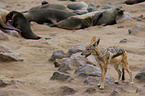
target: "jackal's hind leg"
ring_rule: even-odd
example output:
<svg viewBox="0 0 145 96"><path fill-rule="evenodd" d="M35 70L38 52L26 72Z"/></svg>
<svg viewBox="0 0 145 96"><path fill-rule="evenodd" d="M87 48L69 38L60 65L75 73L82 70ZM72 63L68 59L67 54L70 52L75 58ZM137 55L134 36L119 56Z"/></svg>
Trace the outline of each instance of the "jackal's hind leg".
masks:
<svg viewBox="0 0 145 96"><path fill-rule="evenodd" d="M133 82L132 73L129 68L129 66L127 60L127 59L123 60L122 59L124 69L126 70L129 75L130 79L130 83L133 84L135 84Z"/></svg>
<svg viewBox="0 0 145 96"><path fill-rule="evenodd" d="M119 67L119 64L114 64L114 67L118 74L118 80L114 82L116 83L114 84L119 84L121 77L122 73L118 67Z"/></svg>

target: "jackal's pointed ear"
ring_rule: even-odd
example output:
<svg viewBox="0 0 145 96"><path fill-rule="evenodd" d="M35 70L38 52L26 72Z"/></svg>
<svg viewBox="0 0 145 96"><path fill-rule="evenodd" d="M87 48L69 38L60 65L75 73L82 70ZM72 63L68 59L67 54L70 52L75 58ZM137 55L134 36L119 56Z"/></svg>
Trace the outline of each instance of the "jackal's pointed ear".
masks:
<svg viewBox="0 0 145 96"><path fill-rule="evenodd" d="M100 37L93 45L94 47L98 45L99 45L100 39Z"/></svg>
<svg viewBox="0 0 145 96"><path fill-rule="evenodd" d="M91 43L93 43L97 41L96 38L96 36L95 36L93 37L92 38Z"/></svg>

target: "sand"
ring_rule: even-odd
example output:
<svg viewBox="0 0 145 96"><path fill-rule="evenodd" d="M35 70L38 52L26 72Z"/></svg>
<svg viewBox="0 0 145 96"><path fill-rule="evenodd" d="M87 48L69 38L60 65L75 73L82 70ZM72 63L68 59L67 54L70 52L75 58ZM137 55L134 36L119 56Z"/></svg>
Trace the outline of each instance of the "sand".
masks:
<svg viewBox="0 0 145 96"><path fill-rule="evenodd" d="M145 15L145 3L141 3L133 5L120 4L120 2L124 0L76 0L79 1L84 1L88 4L92 2L96 5L103 6L110 2L116 5L120 5L124 7L125 11L130 13L134 18L133 20L127 20L121 23L113 25L109 25L104 27L93 26L85 29L75 30L67 30L53 27L53 28L45 25L41 25L34 23L31 27L34 33L40 36L45 37L51 37L51 40L27 40L23 38L19 37L20 38L9 36L9 41L0 41L0 44L8 46L12 48L12 50L20 54L24 59L24 61L16 62L0 62L0 79L4 78L13 79L17 79L22 80L26 83L18 83L17 89L13 84L5 87L1 87L0 90L1 93L10 94L7 96L59 96L61 93L60 86L68 86L78 91L72 96L106 96L110 95L113 90L114 90L115 86L105 86L105 90L100 90L97 88L97 84L91 85L86 85L83 83L83 79L79 78L75 78L73 82L68 83L64 82L50 80L51 76L52 76L53 72L58 69L54 67L53 63L48 61L52 53L55 49L61 49L67 52L69 48L80 45L83 43L89 44L92 37L95 36L100 37L101 39L100 45L103 47L118 46L122 47L126 49L128 53L128 60L130 68L133 73L133 78L137 74L142 67L145 66L145 30L139 32L135 35L128 34L128 29L136 25L140 25L145 27L145 21L137 21L136 18L141 15ZM15 10L20 11L24 11L29 9L34 6L40 5L42 0L0 0L7 5L6 9L9 11ZM129 90L129 93L121 94L121 96L140 96L135 93L137 87L141 87L145 84L144 82L140 82L134 78L134 85L119 84ZM115 78L117 77L117 74L111 65L108 69L108 74ZM61 4L66 6L70 1L47 0L51 3ZM97 92L92 94L84 93L88 87L96 87ZM125 38L127 39L127 43L119 43L120 39L121 40ZM56 32L56 36L51 36L51 33L53 33ZM127 81L129 78L128 74L126 74ZM123 26L123 28L118 28L119 26ZM8 95L3 95L6 96Z"/></svg>

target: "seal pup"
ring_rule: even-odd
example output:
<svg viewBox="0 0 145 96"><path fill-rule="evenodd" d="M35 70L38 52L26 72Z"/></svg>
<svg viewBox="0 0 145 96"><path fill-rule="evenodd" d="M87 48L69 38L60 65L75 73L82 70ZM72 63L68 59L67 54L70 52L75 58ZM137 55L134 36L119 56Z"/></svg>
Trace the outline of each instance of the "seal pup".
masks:
<svg viewBox="0 0 145 96"><path fill-rule="evenodd" d="M10 11L6 17L6 21L11 20L12 20L12 25L17 28L21 30L21 31L20 35L26 39L32 39L37 40L43 38L41 37L40 37L34 34L31 29L30 26L29 22L28 21L24 16L22 13L15 11L11 11L11 13ZM47 38L45 39L49 39L51 38Z"/></svg>
<svg viewBox="0 0 145 96"><path fill-rule="evenodd" d="M51 26L53 27L57 27L67 29L73 30L74 29L81 29L89 27L89 26L102 25L104 26L114 24L116 23L116 17L120 15L123 15L124 9L120 6L116 6L118 7L115 7L111 9L104 10L91 12L87 14L82 15L72 16L67 19L63 20L59 22L55 25Z"/></svg>
<svg viewBox="0 0 145 96"><path fill-rule="evenodd" d="M6 16L9 12L8 11L4 9L0 9L0 29L3 30L15 30L19 32L20 32L20 30L16 28L14 28L14 27L7 24L6 23Z"/></svg>
<svg viewBox="0 0 145 96"><path fill-rule="evenodd" d="M71 16L75 16L77 14L74 13L62 10L52 9L54 8L44 9L45 8L41 9L30 10L26 13L23 13L26 18L29 22L33 21L39 24L42 24L47 23L47 25L50 25L55 24L60 21L66 19Z"/></svg>

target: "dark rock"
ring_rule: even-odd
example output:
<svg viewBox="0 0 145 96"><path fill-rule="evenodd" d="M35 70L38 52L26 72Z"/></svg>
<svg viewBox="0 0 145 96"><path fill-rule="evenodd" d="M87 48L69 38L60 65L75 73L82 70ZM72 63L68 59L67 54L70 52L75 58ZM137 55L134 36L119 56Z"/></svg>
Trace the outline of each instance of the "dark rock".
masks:
<svg viewBox="0 0 145 96"><path fill-rule="evenodd" d="M96 89L94 88L89 88L84 92L91 94L96 93Z"/></svg>
<svg viewBox="0 0 145 96"><path fill-rule="evenodd" d="M76 54L74 53L85 51L87 46L86 44L81 44L83 45L77 46L70 48L68 52L71 57L72 54Z"/></svg>
<svg viewBox="0 0 145 96"><path fill-rule="evenodd" d="M131 34L135 35L140 31L141 31L145 30L145 27L144 26L136 25L135 26L129 29L128 30L129 34Z"/></svg>
<svg viewBox="0 0 145 96"><path fill-rule="evenodd" d="M55 61L57 59L61 59L68 56L66 54L63 50L59 49L55 49L57 50L54 50L52 55L50 59L48 60L51 61Z"/></svg>
<svg viewBox="0 0 145 96"><path fill-rule="evenodd" d="M71 95L76 93L76 89L75 91L74 89L67 86L61 86L60 89L62 90L62 94L63 96L66 95Z"/></svg>
<svg viewBox="0 0 145 96"><path fill-rule="evenodd" d="M99 68L89 64L87 64L85 65L80 67L75 71L75 75L76 74L79 76L85 77L90 76L99 76L100 78L101 73Z"/></svg>
<svg viewBox="0 0 145 96"><path fill-rule="evenodd" d="M52 74L54 75L50 78L50 80L54 80L65 81L69 78L70 78L70 75L64 73L62 72L56 71Z"/></svg>
<svg viewBox="0 0 145 96"><path fill-rule="evenodd" d="M140 71L135 77L137 79L141 80L145 80L145 67L143 67Z"/></svg>

